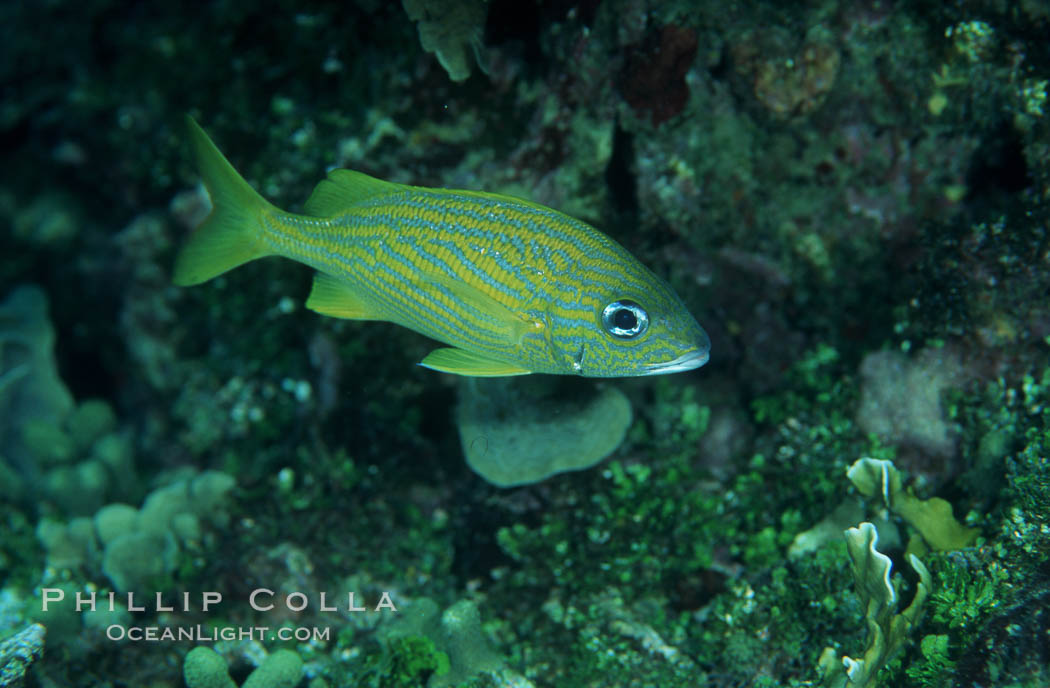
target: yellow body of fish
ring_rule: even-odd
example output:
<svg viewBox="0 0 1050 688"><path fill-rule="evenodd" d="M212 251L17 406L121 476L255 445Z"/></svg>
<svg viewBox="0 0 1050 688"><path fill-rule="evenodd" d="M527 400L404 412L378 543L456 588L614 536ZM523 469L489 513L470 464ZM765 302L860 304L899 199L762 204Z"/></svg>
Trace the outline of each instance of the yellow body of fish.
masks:
<svg viewBox="0 0 1050 688"><path fill-rule="evenodd" d="M698 368L708 360L709 338L668 285L607 236L588 225L549 208L511 197L481 192L424 188L385 182L357 172L337 169L318 185L305 206L306 214L286 213L267 202L243 180L197 124L188 119L193 148L214 209L176 258L174 282L181 286L201 283L255 258L277 254L307 264L318 271L306 306L333 317L394 322L452 346L433 351L420 364L433 369L475 377L543 373L614 377L668 373Z"/></svg>

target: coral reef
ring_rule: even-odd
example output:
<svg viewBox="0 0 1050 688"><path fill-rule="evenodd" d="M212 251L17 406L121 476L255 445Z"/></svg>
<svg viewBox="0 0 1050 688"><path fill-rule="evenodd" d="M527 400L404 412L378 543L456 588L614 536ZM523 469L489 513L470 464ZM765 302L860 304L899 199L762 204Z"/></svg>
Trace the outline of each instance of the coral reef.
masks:
<svg viewBox="0 0 1050 688"><path fill-rule="evenodd" d="M941 396L949 388L960 388L967 381L967 372L956 356L946 351L924 350L911 358L900 352L882 351L869 354L861 364L860 373L864 381L860 402L857 411L857 422L866 430L902 446L911 446L928 455L943 457L952 455L955 449L949 423L941 403Z"/></svg>
<svg viewBox="0 0 1050 688"><path fill-rule="evenodd" d="M417 23L420 43L425 51L434 53L452 81L461 82L469 78L471 71L468 48L483 73L488 71L482 39L486 13L486 0L402 0L406 12L411 20Z"/></svg>
<svg viewBox="0 0 1050 688"><path fill-rule="evenodd" d="M42 458L67 458L72 451L62 433L57 436L39 426L46 423L50 428L61 427L74 406L73 398L59 377L54 355L54 331L48 318L48 305L46 295L38 286L22 286L7 294L0 310L0 414L3 420L0 426L0 446L4 447L4 458L14 472L23 474L30 483L37 479L40 469L40 459L31 445L32 437L26 438L27 425L31 434L34 423L38 424L37 436L42 439L38 448L51 455ZM22 492L19 482L4 483L10 499Z"/></svg>
<svg viewBox="0 0 1050 688"><path fill-rule="evenodd" d="M7 688L18 688L23 685L26 673L30 666L42 656L44 648L46 629L39 624L32 624L18 632L0 641L0 686Z"/></svg>
<svg viewBox="0 0 1050 688"><path fill-rule="evenodd" d="M295 688L299 683L303 673L303 661L293 650L279 649L268 655L256 669L240 684L240 688ZM204 646L197 646L187 654L183 663L183 675L187 688L237 688L237 684L229 677L225 660L216 651Z"/></svg>
<svg viewBox="0 0 1050 688"><path fill-rule="evenodd" d="M476 603L470 600L460 600L443 611L431 600L423 598L413 602L407 610L406 617L382 629L380 634L387 648L400 647L402 654L407 649L403 643L426 641L421 647L425 656L432 656L437 661L417 668L414 673L418 673L420 669L432 671L427 682L428 688L442 688L460 685L482 674L498 675L503 671L504 661L491 647L482 629L480 613Z"/></svg>
<svg viewBox="0 0 1050 688"><path fill-rule="evenodd" d="M77 405L59 376L54 354L54 331L48 319L46 295L36 287L26 286L15 289L0 308L0 322L4 323L4 332L0 334L0 368L5 370L0 385L0 409L4 419L0 424L0 443L5 448L0 457L0 473L6 478L1 489L8 500L22 501L32 497L69 515L90 514L108 499L132 497L138 487L129 435L118 429L114 412L105 401L90 398Z"/></svg>
<svg viewBox="0 0 1050 688"><path fill-rule="evenodd" d="M830 31L820 24L807 30L800 46L790 46L792 38L786 30L779 27L750 30L735 40L731 48L734 69L750 83L755 98L777 118L802 117L818 109L832 89L839 70L841 59L839 50L835 45Z"/></svg>
<svg viewBox="0 0 1050 688"><path fill-rule="evenodd" d="M625 100L640 118L648 118L652 125L658 126L680 113L685 108L689 94L685 77L697 53L697 35L692 28L667 25L654 31L640 42L625 48L625 65L619 80L620 89Z"/></svg>
<svg viewBox="0 0 1050 688"><path fill-rule="evenodd" d="M1050 68L1047 3L725 3L667 0L341 2L195 5L55 1L0 3L3 38L0 197L0 365L0 647L19 648L1 670L31 686L248 684L270 657L287 663L283 682L298 688L452 685L786 687L865 682L911 688L1050 685L1050 372L1049 367ZM329 168L344 166L400 183L516 194L594 223L667 281L712 334L712 361L698 373L544 389L540 379L475 393L403 363L421 359L432 343L394 326L319 318L303 307L311 276L298 266L263 260L190 291L171 286L172 255L209 209L179 127L187 110L223 140L230 160L266 198L295 211ZM138 642L109 640L107 628L308 630L309 638ZM220 608L129 611L125 593L156 593L171 601L184 592L221 591ZM77 611L71 599L113 592L114 607ZM503 488L470 467L498 457ZM274 608L261 611L248 602L254 589L273 590ZM603 431L586 416L602 404L615 411ZM309 599L302 610L285 604L298 591ZM374 608L387 592L399 611ZM320 593L343 602L322 611ZM43 593L65 599L42 609Z"/></svg>
<svg viewBox="0 0 1050 688"><path fill-rule="evenodd" d="M225 507L226 493L235 485L233 477L214 471L206 471L197 476L177 480L150 493L140 509L119 503L108 504L97 511L93 519L82 517L63 523L44 518L37 526L37 535L47 552L47 564L57 570L83 568L88 571L101 570L116 591L123 593L131 591L147 592L166 588L184 550L200 547L204 525L223 525L229 521Z"/></svg>

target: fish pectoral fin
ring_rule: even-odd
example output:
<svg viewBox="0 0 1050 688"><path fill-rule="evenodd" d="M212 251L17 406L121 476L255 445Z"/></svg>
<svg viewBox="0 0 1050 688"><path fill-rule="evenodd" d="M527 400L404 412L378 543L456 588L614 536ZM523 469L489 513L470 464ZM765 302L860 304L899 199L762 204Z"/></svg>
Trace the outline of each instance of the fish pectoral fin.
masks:
<svg viewBox="0 0 1050 688"><path fill-rule="evenodd" d="M359 172L343 169L336 169L329 173L316 187L304 205L304 209L307 214L319 217L329 217L341 214L366 199L377 196L387 195L411 188L410 186L384 181Z"/></svg>
<svg viewBox="0 0 1050 688"><path fill-rule="evenodd" d="M364 302L348 283L325 273L316 273L311 291L306 301L306 307L318 313L328 316L345 319L366 320L385 320L383 316L375 311L370 305Z"/></svg>
<svg viewBox="0 0 1050 688"><path fill-rule="evenodd" d="M490 319L494 325L490 325L487 329L498 331L512 342L519 342L528 328L528 323L521 317L509 308L484 292L462 280L436 273L426 273L422 278L432 284L439 285L447 289L457 299Z"/></svg>
<svg viewBox="0 0 1050 688"><path fill-rule="evenodd" d="M475 377L499 377L525 375L533 372L514 365L485 356L457 348L441 348L433 351L422 360L418 365L442 372Z"/></svg>

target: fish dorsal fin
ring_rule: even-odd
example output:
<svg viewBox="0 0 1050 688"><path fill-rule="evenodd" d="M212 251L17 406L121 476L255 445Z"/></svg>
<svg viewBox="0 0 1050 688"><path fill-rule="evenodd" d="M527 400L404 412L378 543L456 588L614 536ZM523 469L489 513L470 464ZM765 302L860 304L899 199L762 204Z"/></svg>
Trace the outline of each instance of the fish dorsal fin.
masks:
<svg viewBox="0 0 1050 688"><path fill-rule="evenodd" d="M347 319L364 320L385 320L384 316L376 311L371 305L362 300L349 283L324 273L316 273L311 291L306 302L306 307L318 313L332 317Z"/></svg>
<svg viewBox="0 0 1050 688"><path fill-rule="evenodd" d="M307 214L318 217L328 217L340 214L368 198L386 195L413 188L410 186L384 181L356 171L341 169L336 169L327 174L327 178L318 184L306 202L304 208Z"/></svg>
<svg viewBox="0 0 1050 688"><path fill-rule="evenodd" d="M560 211L525 198L516 196L492 192L468 190L453 190L441 189L444 191L449 191L457 194L495 202L499 203L526 206L541 211L545 214L555 213L559 215L564 215Z"/></svg>
<svg viewBox="0 0 1050 688"><path fill-rule="evenodd" d="M499 377L532 374L529 370L479 354L456 348L442 348L431 351L418 365L442 372L474 377Z"/></svg>

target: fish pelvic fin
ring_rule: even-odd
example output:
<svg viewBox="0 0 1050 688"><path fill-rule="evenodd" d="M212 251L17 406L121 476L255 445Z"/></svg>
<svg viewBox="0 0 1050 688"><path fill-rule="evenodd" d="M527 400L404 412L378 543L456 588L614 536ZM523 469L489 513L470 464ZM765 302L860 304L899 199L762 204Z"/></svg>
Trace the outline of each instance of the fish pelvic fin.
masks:
<svg viewBox="0 0 1050 688"><path fill-rule="evenodd" d="M188 286L201 283L252 260L272 253L262 242L261 214L268 210L276 210L244 180L195 121L187 115L186 120L190 141L202 179L212 201L213 209L207 218L196 230L175 259L173 282L179 286Z"/></svg>

